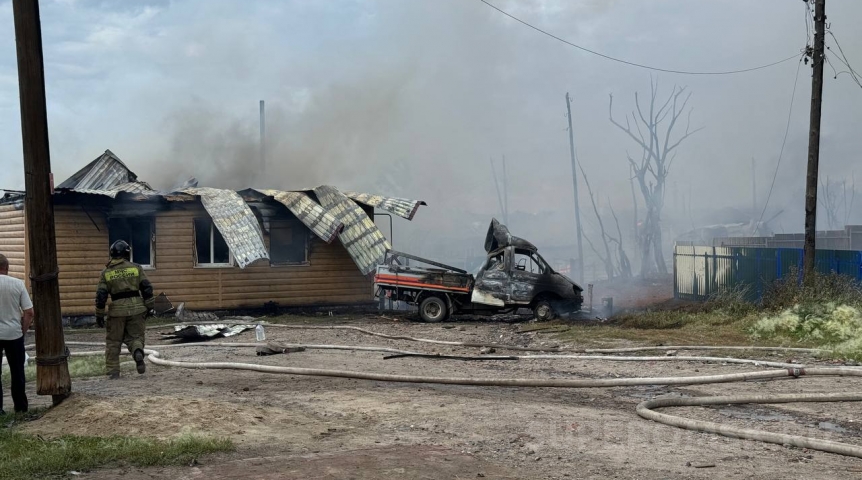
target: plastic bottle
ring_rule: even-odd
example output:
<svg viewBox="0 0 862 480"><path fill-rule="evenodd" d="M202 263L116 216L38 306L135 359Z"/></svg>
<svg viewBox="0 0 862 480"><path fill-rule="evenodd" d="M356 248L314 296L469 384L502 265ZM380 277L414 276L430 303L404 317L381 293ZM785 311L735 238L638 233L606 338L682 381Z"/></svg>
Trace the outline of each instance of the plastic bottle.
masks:
<svg viewBox="0 0 862 480"><path fill-rule="evenodd" d="M256 341L260 342L265 341L266 337L263 325L258 324L255 329Z"/></svg>

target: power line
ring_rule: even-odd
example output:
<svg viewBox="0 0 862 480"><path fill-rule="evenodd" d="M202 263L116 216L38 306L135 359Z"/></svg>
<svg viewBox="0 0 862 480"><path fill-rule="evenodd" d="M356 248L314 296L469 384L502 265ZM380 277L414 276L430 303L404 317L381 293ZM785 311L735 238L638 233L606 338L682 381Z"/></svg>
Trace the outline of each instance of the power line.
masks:
<svg viewBox="0 0 862 480"><path fill-rule="evenodd" d="M484 4L504 15L530 28L556 40L573 47L591 54L613 61L636 67L662 72L686 75L726 75L743 73L768 68L797 58L798 54L767 64L749 68L735 70L706 72L702 71L689 71L660 68L621 59L604 54L573 43L542 29L539 28L501 9L485 0L479 0Z"/></svg>
<svg viewBox="0 0 862 480"><path fill-rule="evenodd" d="M802 63L802 58L800 58L798 62L793 89L791 96L787 121L783 139L776 167L767 197L759 219L755 227L755 234L760 227L760 223L763 219L773 192L778 173L783 156L783 153L787 140L792 117L793 106L798 83L799 75Z"/></svg>
<svg viewBox="0 0 862 480"><path fill-rule="evenodd" d="M842 73L848 73L857 85L862 86L862 81L860 81L860 77L862 77L850 64L837 38L831 30L827 30L827 32L834 40L839 50L840 56L836 55L829 46L827 49L833 56L847 67L848 71L837 72L835 75L835 79Z"/></svg>

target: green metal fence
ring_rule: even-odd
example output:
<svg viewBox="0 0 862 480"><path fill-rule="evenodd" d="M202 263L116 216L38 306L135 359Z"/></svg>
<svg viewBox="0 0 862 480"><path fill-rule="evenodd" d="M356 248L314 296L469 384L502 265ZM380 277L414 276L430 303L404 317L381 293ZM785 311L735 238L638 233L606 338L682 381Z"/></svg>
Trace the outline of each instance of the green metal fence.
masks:
<svg viewBox="0 0 862 480"><path fill-rule="evenodd" d="M765 289L775 280L786 277L793 270L801 272L803 253L802 249L780 248L722 247L688 246L676 245L674 252L674 289L675 297L681 299L702 300L722 290L745 286L748 299L755 302L761 301ZM815 261L817 270L825 273L834 272L852 277L862 282L862 251L834 250L817 250Z"/></svg>

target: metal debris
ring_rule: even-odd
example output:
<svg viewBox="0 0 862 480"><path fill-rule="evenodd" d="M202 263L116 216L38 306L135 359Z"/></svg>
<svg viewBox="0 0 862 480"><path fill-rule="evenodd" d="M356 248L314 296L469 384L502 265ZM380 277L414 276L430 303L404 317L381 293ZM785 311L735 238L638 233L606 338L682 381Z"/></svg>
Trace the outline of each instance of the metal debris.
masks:
<svg viewBox="0 0 862 480"><path fill-rule="evenodd" d="M511 235L507 227L499 222L496 218L493 217L486 236L485 245L485 250L489 253L508 246L512 246L532 251L537 251L537 247L528 241L516 236Z"/></svg>
<svg viewBox="0 0 862 480"><path fill-rule="evenodd" d="M385 210L408 220L412 220L420 205L427 205L425 201L415 200L364 193L348 192L343 192L346 196L360 203Z"/></svg>
<svg viewBox="0 0 862 480"><path fill-rule="evenodd" d="M191 342L198 341L204 341L216 338L228 337L233 336L248 330L253 329L256 325L240 325L216 324L214 325L206 325L174 326L174 332L161 334L163 340L178 340Z"/></svg>
<svg viewBox="0 0 862 480"><path fill-rule="evenodd" d="M344 231L338 236L362 274L367 275L373 273L377 266L384 262L387 250L391 249L391 246L369 216L352 200L332 186L321 186L313 189L321 205L344 225Z"/></svg>
<svg viewBox="0 0 862 480"><path fill-rule="evenodd" d="M145 185L148 190L153 190L146 183L137 181L137 176L115 155L110 150L106 150L103 154L77 172L68 179L57 186L57 190L90 191L109 191L121 185L130 183Z"/></svg>
<svg viewBox="0 0 862 480"><path fill-rule="evenodd" d="M228 245L235 260L240 268L244 268L254 262L263 259L269 259L269 255L266 249L260 225L252 210L236 191L205 187L181 189L181 193L199 196L204 207L211 217L215 226L222 235Z"/></svg>
<svg viewBox="0 0 862 480"><path fill-rule="evenodd" d="M196 312L185 310L185 304L183 301L177 308L175 315L178 321L186 323L193 322L216 321L219 319L215 314L207 312Z"/></svg>
<svg viewBox="0 0 862 480"><path fill-rule="evenodd" d="M155 302L154 309L157 314L161 315L169 312L173 310L174 308L172 303L164 292L162 292L155 298Z"/></svg>
<svg viewBox="0 0 862 480"><path fill-rule="evenodd" d="M293 192L263 189L265 190L255 190L265 195L270 196L286 207L307 227L324 242L331 243L343 229L344 225L337 219L303 192Z"/></svg>

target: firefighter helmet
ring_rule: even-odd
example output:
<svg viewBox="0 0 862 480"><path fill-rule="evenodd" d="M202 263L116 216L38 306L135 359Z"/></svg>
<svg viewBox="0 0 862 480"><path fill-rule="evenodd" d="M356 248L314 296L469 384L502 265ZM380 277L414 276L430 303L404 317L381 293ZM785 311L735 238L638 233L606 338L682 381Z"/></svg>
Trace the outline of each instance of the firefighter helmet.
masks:
<svg viewBox="0 0 862 480"><path fill-rule="evenodd" d="M131 247L126 241L122 240L117 240L111 245L110 250L110 255L112 259L116 259L123 258L130 261L131 251Z"/></svg>

